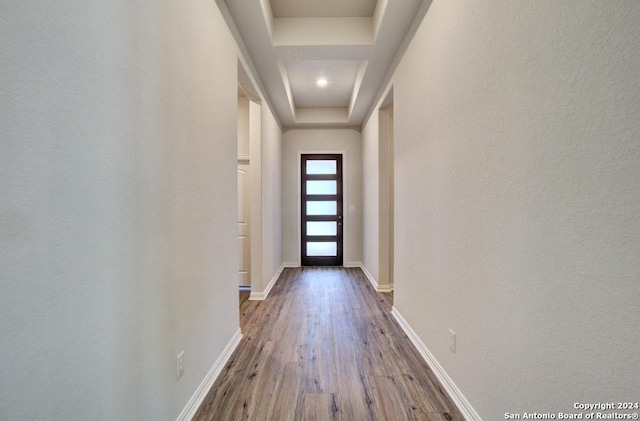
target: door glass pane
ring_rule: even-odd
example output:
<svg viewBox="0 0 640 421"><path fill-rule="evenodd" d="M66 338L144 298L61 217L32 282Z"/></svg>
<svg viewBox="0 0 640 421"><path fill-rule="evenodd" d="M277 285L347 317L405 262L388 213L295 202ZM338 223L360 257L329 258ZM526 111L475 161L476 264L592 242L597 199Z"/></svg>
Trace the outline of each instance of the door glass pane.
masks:
<svg viewBox="0 0 640 421"><path fill-rule="evenodd" d="M323 221L319 222L315 221L313 222L307 222L307 236L333 236L337 235L337 223L334 221Z"/></svg>
<svg viewBox="0 0 640 421"><path fill-rule="evenodd" d="M336 160L306 160L306 174L336 174Z"/></svg>
<svg viewBox="0 0 640 421"><path fill-rule="evenodd" d="M326 195L337 194L337 182L334 180L306 180L306 186L307 190L306 193L310 195Z"/></svg>
<svg viewBox="0 0 640 421"><path fill-rule="evenodd" d="M337 215L337 201L306 201L306 215Z"/></svg>
<svg viewBox="0 0 640 421"><path fill-rule="evenodd" d="M307 256L337 256L337 242L307 242Z"/></svg>

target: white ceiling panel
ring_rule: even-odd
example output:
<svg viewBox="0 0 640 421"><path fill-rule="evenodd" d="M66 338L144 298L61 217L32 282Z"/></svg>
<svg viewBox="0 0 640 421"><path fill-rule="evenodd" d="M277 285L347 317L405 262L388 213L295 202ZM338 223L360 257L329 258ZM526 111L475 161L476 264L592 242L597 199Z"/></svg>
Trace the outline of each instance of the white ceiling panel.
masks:
<svg viewBox="0 0 640 421"><path fill-rule="evenodd" d="M296 107L348 107L360 64L360 61L291 61L286 64L289 80L294 101ZM320 78L326 79L328 83L326 87L319 87L316 82Z"/></svg>
<svg viewBox="0 0 640 421"><path fill-rule="evenodd" d="M271 7L274 18L305 17L372 17L374 13L377 1L375 0L270 0Z"/></svg>

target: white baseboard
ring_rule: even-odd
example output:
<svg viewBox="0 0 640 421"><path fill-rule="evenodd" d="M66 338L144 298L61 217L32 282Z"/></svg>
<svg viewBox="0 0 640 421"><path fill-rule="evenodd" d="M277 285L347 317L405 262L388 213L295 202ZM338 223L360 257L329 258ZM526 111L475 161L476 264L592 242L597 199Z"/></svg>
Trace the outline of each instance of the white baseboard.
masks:
<svg viewBox="0 0 640 421"><path fill-rule="evenodd" d="M375 290L377 291L379 290L379 286L376 280L373 276L368 270L364 264L360 263L359 267L363 272Z"/></svg>
<svg viewBox="0 0 640 421"><path fill-rule="evenodd" d="M260 292L255 292L253 291L250 293L249 300L265 300L267 297L270 291L280 276L284 268L289 266L285 266L285 263L283 263L272 278L269 283L266 287L264 291Z"/></svg>
<svg viewBox="0 0 640 421"><path fill-rule="evenodd" d="M284 262L283 265L284 268L295 268L300 267L300 264L297 262Z"/></svg>
<svg viewBox="0 0 640 421"><path fill-rule="evenodd" d="M454 403L467 421L482 421L481 418L463 394L419 337L395 307L392 308L392 314L411 341L432 370Z"/></svg>
<svg viewBox="0 0 640 421"><path fill-rule="evenodd" d="M236 332L221 354L207 374L191 398L178 417L176 421L190 421L195 415L200 406L204 400L215 381L223 369L242 338L241 331L239 327Z"/></svg>
<svg viewBox="0 0 640 421"><path fill-rule="evenodd" d="M379 292L386 292L388 293L393 291L394 289L393 284L389 285L386 285L380 286L380 284L376 290Z"/></svg>
<svg viewBox="0 0 640 421"><path fill-rule="evenodd" d="M393 292L393 284L389 285L379 285L373 276L362 262L353 262L348 264L350 266L345 265L345 267L359 267L363 272L373 287L377 292Z"/></svg>

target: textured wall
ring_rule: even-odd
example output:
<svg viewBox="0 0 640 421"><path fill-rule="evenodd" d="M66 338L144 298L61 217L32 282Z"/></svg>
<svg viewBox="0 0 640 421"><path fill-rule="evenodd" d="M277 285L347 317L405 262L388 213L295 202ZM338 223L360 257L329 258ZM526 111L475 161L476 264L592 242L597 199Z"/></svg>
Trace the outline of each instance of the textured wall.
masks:
<svg viewBox="0 0 640 421"><path fill-rule="evenodd" d="M282 221L283 261L289 263L300 263L300 179L300 153L346 152L343 162L344 219L345 223L344 238L344 264L361 262L362 238L361 206L362 202L362 157L361 134L354 129L319 130L291 130L283 133L282 158ZM355 211L349 211L349 205L355 206Z"/></svg>
<svg viewBox="0 0 640 421"><path fill-rule="evenodd" d="M485 421L503 419L506 411L570 412L574 402L636 401L640 393L640 305L640 182L640 3L631 1L476 1L434 1L394 77L396 180L396 236L395 305ZM457 332L458 348L455 354L447 349L447 329Z"/></svg>
<svg viewBox="0 0 640 421"><path fill-rule="evenodd" d="M0 144L0 335L0 420L167 420L176 418L238 328L236 276L236 222L236 47L214 3L197 0L188 3L166 0L149 5L114 0L82 2L75 1L48 3L25 0L0 3L0 114L2 137ZM186 366L184 376L178 383L175 378L176 355L184 349Z"/></svg>
<svg viewBox="0 0 640 421"><path fill-rule="evenodd" d="M370 274L375 280L379 287L386 288L393 284L393 248L392 244L393 230L393 211L392 200L393 192L392 188L393 180L392 154L393 142L392 108L383 108L374 112L364 126L362 136L363 154L363 264Z"/></svg>
<svg viewBox="0 0 640 421"><path fill-rule="evenodd" d="M379 112L374 112L364 126L362 133L363 179L363 264L377 282L379 278L379 166Z"/></svg>
<svg viewBox="0 0 640 421"><path fill-rule="evenodd" d="M275 275L282 264L282 215L281 188L282 182L281 177L282 167L281 162L282 132L268 106L263 102L262 107L262 191L263 203L262 207L263 253L264 264L263 269L263 288L265 288ZM252 292L260 292L253 289Z"/></svg>
<svg viewBox="0 0 640 421"><path fill-rule="evenodd" d="M249 99L243 95L238 97L238 114L237 118L238 122L237 126L238 134L238 157L242 157L245 158L250 156L250 133L249 126L250 128L249 117Z"/></svg>

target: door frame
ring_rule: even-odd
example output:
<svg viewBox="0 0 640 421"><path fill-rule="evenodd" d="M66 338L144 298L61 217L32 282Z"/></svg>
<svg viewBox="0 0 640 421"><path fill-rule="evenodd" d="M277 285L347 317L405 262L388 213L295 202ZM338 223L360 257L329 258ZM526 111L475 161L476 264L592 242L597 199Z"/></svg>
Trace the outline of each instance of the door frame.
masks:
<svg viewBox="0 0 640 421"><path fill-rule="evenodd" d="M343 225L343 267L351 255L349 248L347 246L349 242L349 218L348 205L349 201L348 195L349 191L348 186L349 175L348 170L348 155L346 150L320 150L314 149L312 150L303 150L297 152L297 175L296 188L297 228L297 234L296 239L298 254L298 260L297 265L302 267L302 246L301 242L302 234L302 216L301 205L302 199L301 194L302 188L301 184L302 174L301 169L302 155L312 154L319 155L335 154L342 155L342 179L343 187L342 191L343 207L343 217L342 221Z"/></svg>
<svg viewBox="0 0 640 421"><path fill-rule="evenodd" d="M241 171L245 171L249 176L245 179L244 191L242 192L246 196L242 199L245 201L244 206L247 207L247 229L245 235L247 238L247 255L244 254L244 250L240 250L240 260L247 259L248 261L246 265L246 277L248 281L248 285L240 283L240 287L246 287L251 288L252 280L252 273L251 269L252 261L251 226L252 211L251 200L252 193L251 188L251 170L250 159L245 157L237 159L237 165L238 173ZM238 274L240 279L243 263L240 262ZM238 193L240 196L240 176L238 175ZM238 226L238 237L240 240L240 229ZM245 170L240 167L246 167L246 170ZM241 200L239 196L237 200Z"/></svg>
<svg viewBox="0 0 640 421"><path fill-rule="evenodd" d="M343 266L344 243L343 238L344 234L343 215L344 210L343 195L343 175L342 162L343 156L340 154L303 154L301 157L301 201L299 205L301 214L301 253L302 265L307 266ZM313 215L308 215L305 210L309 199L315 196L310 196L306 188L305 182L309 182L312 180L335 180L336 184L336 190L335 194L320 195L315 198L322 200L331 200L335 197L337 206L335 214ZM336 234L332 235L316 237L316 241L326 241L337 244L335 256L311 256L306 253L308 241L313 241L313 236L309 237L306 225L311 221L333 221L336 225ZM337 163L335 174L307 174L305 163L317 160L325 160Z"/></svg>

